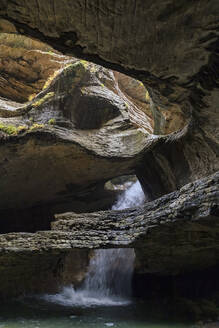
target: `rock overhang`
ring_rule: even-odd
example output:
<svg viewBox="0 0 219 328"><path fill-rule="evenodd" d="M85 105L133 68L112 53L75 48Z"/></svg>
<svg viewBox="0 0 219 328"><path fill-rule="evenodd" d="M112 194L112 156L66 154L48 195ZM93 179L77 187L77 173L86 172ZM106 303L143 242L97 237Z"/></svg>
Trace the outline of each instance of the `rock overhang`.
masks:
<svg viewBox="0 0 219 328"><path fill-rule="evenodd" d="M77 214L72 212L56 215L56 219L51 224L52 231L41 231L34 233L11 233L0 235L0 244L1 254L10 253L18 253L45 252L58 253L67 252L73 249L88 249L134 247L136 254L136 267L139 272L165 274L177 274L191 271L197 268L201 269L218 264L219 251L218 236L219 232L218 225L219 191L218 193L219 173L186 185L180 190L167 195L154 201L147 203L139 208L135 208L118 211L107 211ZM205 258L211 248L211 256Z"/></svg>

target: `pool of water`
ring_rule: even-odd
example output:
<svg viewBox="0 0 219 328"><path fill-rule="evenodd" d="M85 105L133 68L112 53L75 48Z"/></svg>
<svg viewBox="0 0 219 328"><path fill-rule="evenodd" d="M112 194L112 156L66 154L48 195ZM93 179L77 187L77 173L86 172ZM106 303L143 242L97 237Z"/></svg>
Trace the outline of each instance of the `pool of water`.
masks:
<svg viewBox="0 0 219 328"><path fill-rule="evenodd" d="M0 310L0 328L74 328L104 328L108 327L121 328L188 328L193 326L169 322L162 322L157 319L150 319L150 310L144 302L134 302L121 305L115 305L99 306L95 305L87 307L83 306L74 306L59 304L45 299L27 298L1 305Z"/></svg>

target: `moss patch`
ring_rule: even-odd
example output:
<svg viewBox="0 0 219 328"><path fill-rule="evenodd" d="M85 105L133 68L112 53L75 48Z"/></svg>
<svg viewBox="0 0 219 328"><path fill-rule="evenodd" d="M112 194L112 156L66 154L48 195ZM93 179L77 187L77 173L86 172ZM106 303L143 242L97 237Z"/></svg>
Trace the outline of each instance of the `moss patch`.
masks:
<svg viewBox="0 0 219 328"><path fill-rule="evenodd" d="M55 71L50 77L49 75L49 77L46 81L43 87L43 89L44 89L48 88L57 75L60 73L60 70Z"/></svg>
<svg viewBox="0 0 219 328"><path fill-rule="evenodd" d="M38 107L40 106L52 97L54 96L54 92L51 92L47 93L44 97L40 99L35 101L32 105L34 107Z"/></svg>
<svg viewBox="0 0 219 328"><path fill-rule="evenodd" d="M48 121L48 124L53 125L57 122L54 120L56 119L52 118Z"/></svg>
<svg viewBox="0 0 219 328"><path fill-rule="evenodd" d="M0 124L0 131L2 131L7 134L10 135L15 135L21 132L23 132L28 129L26 126L20 126L6 125Z"/></svg>
<svg viewBox="0 0 219 328"><path fill-rule="evenodd" d="M40 129L44 127L44 124L42 124L34 123L29 129L29 131L34 131L32 130Z"/></svg>

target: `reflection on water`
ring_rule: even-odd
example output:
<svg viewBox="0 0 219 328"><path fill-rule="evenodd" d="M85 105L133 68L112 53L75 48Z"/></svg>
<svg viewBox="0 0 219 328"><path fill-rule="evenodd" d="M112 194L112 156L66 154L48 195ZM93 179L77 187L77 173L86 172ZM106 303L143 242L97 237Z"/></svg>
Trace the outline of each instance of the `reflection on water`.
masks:
<svg viewBox="0 0 219 328"><path fill-rule="evenodd" d="M32 299L28 298L8 304L1 305L0 312L0 328L74 328L102 328L106 327L125 328L189 328L189 325L156 322L149 319L151 311L146 303L134 303L124 306L111 306L103 307L99 306L87 307L80 307L64 306L37 299Z"/></svg>

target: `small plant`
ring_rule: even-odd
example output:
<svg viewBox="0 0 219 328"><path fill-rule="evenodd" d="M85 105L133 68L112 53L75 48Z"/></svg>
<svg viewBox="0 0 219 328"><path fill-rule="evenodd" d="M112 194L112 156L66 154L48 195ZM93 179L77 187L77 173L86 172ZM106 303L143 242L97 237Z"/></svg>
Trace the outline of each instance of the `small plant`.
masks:
<svg viewBox="0 0 219 328"><path fill-rule="evenodd" d="M28 128L25 126L16 126L18 127L11 125L6 125L0 124L0 130L9 135L15 135L21 132L23 132L27 130Z"/></svg>
<svg viewBox="0 0 219 328"><path fill-rule="evenodd" d="M29 129L29 131L40 129L44 127L44 124L42 124L34 123Z"/></svg>
<svg viewBox="0 0 219 328"><path fill-rule="evenodd" d="M29 128L26 126L18 126L17 129L17 133L23 132L27 130Z"/></svg>
<svg viewBox="0 0 219 328"><path fill-rule="evenodd" d="M29 94L28 101L32 101L36 96L38 94L35 93L30 95Z"/></svg>
<svg viewBox="0 0 219 328"><path fill-rule="evenodd" d="M50 98L54 96L54 92L51 92L47 93L44 97L40 99L35 101L32 105L34 107L38 107L44 103Z"/></svg>
<svg viewBox="0 0 219 328"><path fill-rule="evenodd" d="M49 125L55 125L56 122L54 118L51 118L48 122Z"/></svg>
<svg viewBox="0 0 219 328"><path fill-rule="evenodd" d="M0 124L0 130L7 134L12 135L16 134L17 133L17 129L16 126L10 125L6 125Z"/></svg>
<svg viewBox="0 0 219 328"><path fill-rule="evenodd" d="M150 97L148 91L146 89L145 99L148 101L150 101Z"/></svg>
<svg viewBox="0 0 219 328"><path fill-rule="evenodd" d="M60 72L60 70L55 71L52 75L50 75L44 84L43 89L43 90L49 87L52 82L55 78Z"/></svg>
<svg viewBox="0 0 219 328"><path fill-rule="evenodd" d="M55 55L57 54L53 51L49 50L48 53L48 54Z"/></svg>

